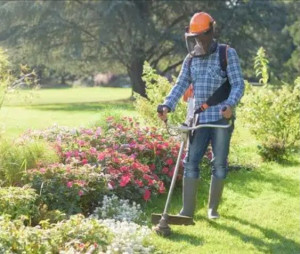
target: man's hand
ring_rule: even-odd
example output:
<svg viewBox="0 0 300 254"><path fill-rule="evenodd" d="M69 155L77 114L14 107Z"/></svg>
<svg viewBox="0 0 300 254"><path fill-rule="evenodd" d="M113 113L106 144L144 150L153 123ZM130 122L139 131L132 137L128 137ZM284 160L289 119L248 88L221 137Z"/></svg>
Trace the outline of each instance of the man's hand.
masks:
<svg viewBox="0 0 300 254"><path fill-rule="evenodd" d="M165 122L167 121L167 115L169 111L167 107L165 106L159 106L158 111L158 117Z"/></svg>
<svg viewBox="0 0 300 254"><path fill-rule="evenodd" d="M230 106L226 105L222 110L222 114L224 118L229 119L231 118L233 114L232 109Z"/></svg>

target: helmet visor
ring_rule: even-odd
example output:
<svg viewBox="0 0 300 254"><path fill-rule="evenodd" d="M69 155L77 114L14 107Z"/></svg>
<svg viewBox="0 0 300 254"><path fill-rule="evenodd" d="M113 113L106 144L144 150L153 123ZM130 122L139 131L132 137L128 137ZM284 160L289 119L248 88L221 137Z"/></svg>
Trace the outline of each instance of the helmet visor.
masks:
<svg viewBox="0 0 300 254"><path fill-rule="evenodd" d="M187 33L185 34L186 46L189 53L193 56L203 56L209 54L210 50L213 40L213 33L210 31L205 32L200 34L195 34Z"/></svg>

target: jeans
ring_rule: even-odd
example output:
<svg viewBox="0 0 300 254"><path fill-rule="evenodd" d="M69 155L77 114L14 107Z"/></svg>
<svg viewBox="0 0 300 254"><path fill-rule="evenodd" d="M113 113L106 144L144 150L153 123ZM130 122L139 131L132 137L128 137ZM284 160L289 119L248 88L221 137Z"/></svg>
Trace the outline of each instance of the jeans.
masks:
<svg viewBox="0 0 300 254"><path fill-rule="evenodd" d="M225 179L228 171L227 159L229 152L230 142L231 136L234 129L234 124L232 120L232 125L228 128L212 128L208 127L197 129L194 133L193 139L189 146L188 152L183 162L184 164L184 177L191 178L200 178L200 170L199 165L208 147L209 143L211 143L213 153L212 166L212 173L216 178L221 179ZM228 120L224 119L220 120L209 124L213 124L224 125L228 124Z"/></svg>

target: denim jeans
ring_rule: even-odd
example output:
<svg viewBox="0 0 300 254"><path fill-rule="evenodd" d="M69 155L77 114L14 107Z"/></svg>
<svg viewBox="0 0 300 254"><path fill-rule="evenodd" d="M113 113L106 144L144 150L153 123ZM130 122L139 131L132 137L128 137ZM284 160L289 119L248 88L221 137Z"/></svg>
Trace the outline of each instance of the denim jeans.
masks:
<svg viewBox="0 0 300 254"><path fill-rule="evenodd" d="M193 178L200 178L200 170L199 165L208 147L209 143L211 143L213 153L212 166L212 173L216 178L221 179L225 179L227 174L228 169L227 162L227 158L229 153L230 141L232 133L234 128L234 123L228 128L212 128L208 127L197 129L194 133L192 142L189 146L188 152L184 160L184 177ZM228 125L228 120L224 119L220 120L209 124Z"/></svg>

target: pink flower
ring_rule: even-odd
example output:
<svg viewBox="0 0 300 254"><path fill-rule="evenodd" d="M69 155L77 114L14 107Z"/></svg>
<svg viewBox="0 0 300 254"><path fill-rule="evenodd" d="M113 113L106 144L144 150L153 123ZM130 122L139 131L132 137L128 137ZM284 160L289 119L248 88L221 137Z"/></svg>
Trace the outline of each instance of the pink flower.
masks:
<svg viewBox="0 0 300 254"><path fill-rule="evenodd" d="M126 166L121 166L120 169L121 172L124 172L128 171L128 167Z"/></svg>
<svg viewBox="0 0 300 254"><path fill-rule="evenodd" d="M78 143L79 146L84 146L85 144L86 143L82 140L79 140Z"/></svg>
<svg viewBox="0 0 300 254"><path fill-rule="evenodd" d="M100 136L102 131L101 127L98 127L96 130L96 135L99 136Z"/></svg>
<svg viewBox="0 0 300 254"><path fill-rule="evenodd" d="M165 192L165 188L163 182L160 182L159 185L159 193L164 193Z"/></svg>
<svg viewBox="0 0 300 254"><path fill-rule="evenodd" d="M170 158L165 162L169 165L173 165L174 163L174 161Z"/></svg>
<svg viewBox="0 0 300 254"><path fill-rule="evenodd" d="M102 152L98 154L98 160L101 161L105 159L105 153Z"/></svg>
<svg viewBox="0 0 300 254"><path fill-rule="evenodd" d="M155 164L150 164L152 165L149 165L150 170L153 171L154 171L156 167Z"/></svg>
<svg viewBox="0 0 300 254"><path fill-rule="evenodd" d="M143 182L139 180L135 180L135 182L139 187L143 187Z"/></svg>
<svg viewBox="0 0 300 254"><path fill-rule="evenodd" d="M154 184L154 180L152 179L148 179L148 185L150 186Z"/></svg>
<svg viewBox="0 0 300 254"><path fill-rule="evenodd" d="M72 151L69 151L65 152L65 154L66 158L70 158L72 155Z"/></svg>
<svg viewBox="0 0 300 254"><path fill-rule="evenodd" d="M44 168L40 168L40 173L45 173L46 171L46 169Z"/></svg>
<svg viewBox="0 0 300 254"><path fill-rule="evenodd" d="M129 182L130 180L130 176L128 175L123 175L121 179L120 185L121 187L125 187Z"/></svg>
<svg viewBox="0 0 300 254"><path fill-rule="evenodd" d="M96 148L92 147L91 147L89 151L91 155L96 155L97 153L97 152Z"/></svg>
<svg viewBox="0 0 300 254"><path fill-rule="evenodd" d="M84 194L82 190L79 190L78 195L81 196Z"/></svg>
<svg viewBox="0 0 300 254"><path fill-rule="evenodd" d="M145 201L149 200L151 196L151 194L150 190L146 189L144 193L143 198Z"/></svg>
<svg viewBox="0 0 300 254"><path fill-rule="evenodd" d="M113 190L114 186L112 182L109 182L108 184L108 188L109 190Z"/></svg>
<svg viewBox="0 0 300 254"><path fill-rule="evenodd" d="M88 163L88 160L87 159L83 159L82 161L82 165L84 165Z"/></svg>
<svg viewBox="0 0 300 254"><path fill-rule="evenodd" d="M141 166L137 163L135 161L132 165L132 168L135 169L139 169L139 166Z"/></svg>
<svg viewBox="0 0 300 254"><path fill-rule="evenodd" d="M162 170L162 171L164 174L168 174L169 170L169 168L168 167L164 167Z"/></svg>
<svg viewBox="0 0 300 254"><path fill-rule="evenodd" d="M70 182L67 182L67 187L70 188L73 186L73 182L72 181L68 181Z"/></svg>
<svg viewBox="0 0 300 254"><path fill-rule="evenodd" d="M142 151L145 149L145 145L139 145L138 148L141 152Z"/></svg>

